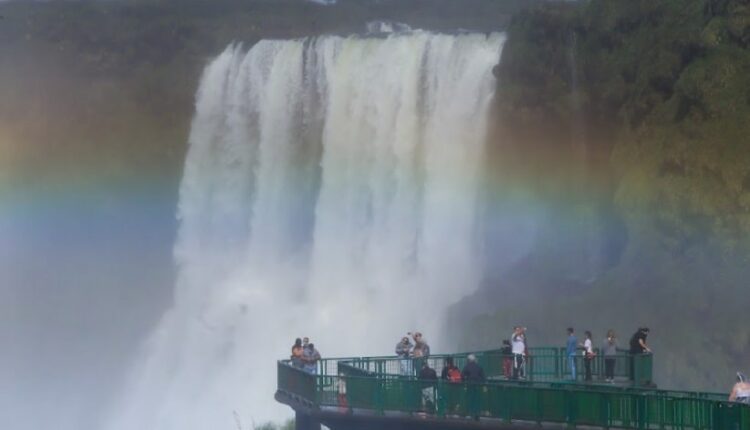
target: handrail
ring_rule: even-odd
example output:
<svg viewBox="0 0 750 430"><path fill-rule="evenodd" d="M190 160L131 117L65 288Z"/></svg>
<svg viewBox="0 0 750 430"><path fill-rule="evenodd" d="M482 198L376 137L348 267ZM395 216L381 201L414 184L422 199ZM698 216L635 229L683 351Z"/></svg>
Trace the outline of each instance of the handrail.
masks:
<svg viewBox="0 0 750 430"><path fill-rule="evenodd" d="M569 359L564 348L545 348L531 348L526 358L524 367L526 380L547 381L584 380L584 355L573 356L577 369L577 376L573 380ZM630 381L635 386L653 387L652 376L653 355L649 354L633 355L621 352L616 355L607 357L597 354L591 362L592 376L603 379L605 370L605 358L614 359L614 376L624 381ZM360 357L335 360L339 362L347 362L356 367L377 373L392 375L399 374L406 376L417 374L422 362L418 359L407 359L391 356L386 357ZM504 354L499 350L489 350L474 353L478 362L483 368L488 376L494 378L510 377L509 372L513 356ZM451 358L459 368L463 367L469 353L432 355L427 359L431 367L440 370L444 365L446 359Z"/></svg>
<svg viewBox="0 0 750 430"><path fill-rule="evenodd" d="M506 380L497 377L495 369L488 373L493 379L481 384L418 380L412 367L409 374L402 374L401 359L390 357L348 357L322 360L317 374L313 375L292 366L289 360L278 361L278 391L295 402L317 410L326 408L349 413L355 410L368 410L377 414L397 412L409 414L420 413L448 419L452 416L497 419L507 422L522 420L543 423L644 429L653 428L682 430L723 429L750 430L750 406L727 402L724 394L660 390L652 387L593 384L586 384L558 379L545 380L538 377L524 381ZM434 355L428 359L433 366L451 356L459 367L468 354ZM496 350L476 353L478 360L494 360L501 357Z"/></svg>

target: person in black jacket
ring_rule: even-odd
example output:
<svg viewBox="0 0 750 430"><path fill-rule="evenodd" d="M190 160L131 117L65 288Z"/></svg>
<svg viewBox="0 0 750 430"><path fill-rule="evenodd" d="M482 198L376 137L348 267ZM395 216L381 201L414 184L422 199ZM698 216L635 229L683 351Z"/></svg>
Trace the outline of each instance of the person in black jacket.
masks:
<svg viewBox="0 0 750 430"><path fill-rule="evenodd" d="M464 368L462 372L462 380L465 382L469 382L480 383L485 382L486 379L484 371L480 365L476 361L476 357L471 353L467 358L467 363Z"/></svg>
<svg viewBox="0 0 750 430"><path fill-rule="evenodd" d="M419 373L418 378L421 380L436 380L438 379L436 371L430 367L426 359L422 365L422 367Z"/></svg>
<svg viewBox="0 0 750 430"><path fill-rule="evenodd" d="M480 413L479 406L480 386L475 384L479 384L484 383L486 379L484 371L481 366L477 363L476 358L474 354L470 354L467 358L467 362L462 371L462 380L469 383L466 389L466 393L469 406L468 413L478 419Z"/></svg>
<svg viewBox="0 0 750 430"><path fill-rule="evenodd" d="M418 374L418 378L422 383L422 411L429 413L433 413L435 410L435 383L438 379L436 371L430 367L426 359L422 362L422 367Z"/></svg>
<svg viewBox="0 0 750 430"><path fill-rule="evenodd" d="M636 356L643 354L652 353L651 349L647 345L647 338L650 331L648 327L640 327L630 339L630 359L629 357L630 365L630 380L635 380L635 364Z"/></svg>

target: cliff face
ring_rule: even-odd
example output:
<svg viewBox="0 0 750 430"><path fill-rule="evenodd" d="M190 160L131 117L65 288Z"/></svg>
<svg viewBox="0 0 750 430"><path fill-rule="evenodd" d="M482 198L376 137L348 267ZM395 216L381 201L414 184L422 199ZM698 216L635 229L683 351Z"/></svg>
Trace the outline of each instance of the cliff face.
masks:
<svg viewBox="0 0 750 430"><path fill-rule="evenodd" d="M0 338L13 340L13 347L0 357L0 369L6 369L18 395L16 401L0 402L0 416L14 428L99 429L98 418L127 374L131 359L172 300L174 281L172 251L175 240L178 187L199 78L204 66L233 41L249 46L262 38L295 38L322 34L362 32L369 20L397 20L418 28L502 30L509 14L530 0L348 0L331 7L300 0L147 1L0 2L0 257L1 287Z"/></svg>
<svg viewBox="0 0 750 430"><path fill-rule="evenodd" d="M598 337L611 327L620 331L622 344L637 326L650 325L657 355L658 382L665 386L725 390L735 369L749 366L750 330L740 323L750 301L742 289L748 274L750 205L750 4L735 0L641 1L594 0L577 6L548 6L515 16L502 60L496 71L499 80L493 157L494 191L499 200L511 198L541 214L531 251L509 271L490 278L480 295L492 297L501 309L469 322L486 334L521 322L535 328L541 341L563 344L565 327L591 328ZM502 335L486 335L476 343L497 345Z"/></svg>
<svg viewBox="0 0 750 430"><path fill-rule="evenodd" d="M301 0L195 1L91 2L8 2L0 4L0 57L10 60L0 63L0 165L5 184L34 183L45 188L58 177L122 181L144 173L168 180L173 188L179 176L189 124L193 111L193 98L203 66L233 41L250 45L263 38L296 38L330 33L347 34L364 31L366 23L372 20L398 20L418 28L441 30L464 28L486 31L502 29L507 23L509 15L519 9L524 1L456 0L377 1L352 0L329 6Z"/></svg>

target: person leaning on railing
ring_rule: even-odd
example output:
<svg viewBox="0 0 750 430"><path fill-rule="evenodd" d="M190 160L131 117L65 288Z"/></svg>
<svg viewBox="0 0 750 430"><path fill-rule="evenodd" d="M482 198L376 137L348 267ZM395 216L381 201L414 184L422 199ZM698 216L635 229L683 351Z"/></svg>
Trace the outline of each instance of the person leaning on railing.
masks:
<svg viewBox="0 0 750 430"><path fill-rule="evenodd" d="M649 327L640 327L630 339L630 379L635 381L636 377L635 372L635 364L636 356L644 354L651 353L651 349L647 345L647 337L650 331Z"/></svg>
<svg viewBox="0 0 750 430"><path fill-rule="evenodd" d="M400 342L396 345L395 350L396 355L400 358L400 369L402 375L408 375L411 373L410 364L410 356L412 352L413 344L410 342L408 337L404 336Z"/></svg>

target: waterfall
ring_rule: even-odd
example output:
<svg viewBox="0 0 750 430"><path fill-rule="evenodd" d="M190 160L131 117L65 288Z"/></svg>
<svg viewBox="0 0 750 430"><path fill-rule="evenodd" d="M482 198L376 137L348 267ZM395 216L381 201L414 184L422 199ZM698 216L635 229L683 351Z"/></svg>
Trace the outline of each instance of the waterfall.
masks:
<svg viewBox="0 0 750 430"><path fill-rule="evenodd" d="M434 350L451 346L455 340L441 338L441 318L446 307L476 289L482 269L477 227L480 170L491 98L495 85L491 70L498 61L505 36L473 34L449 35L414 32L381 38L333 37L287 41L261 41L245 52L241 46L230 46L206 68L198 91L178 209L180 227L175 252L178 275L174 302L147 343L120 401L113 407L108 429L236 429L235 415L246 425L289 416L289 410L274 403L276 360L288 357L294 337L309 336L323 355L392 354L395 343L407 330L421 329Z"/></svg>

